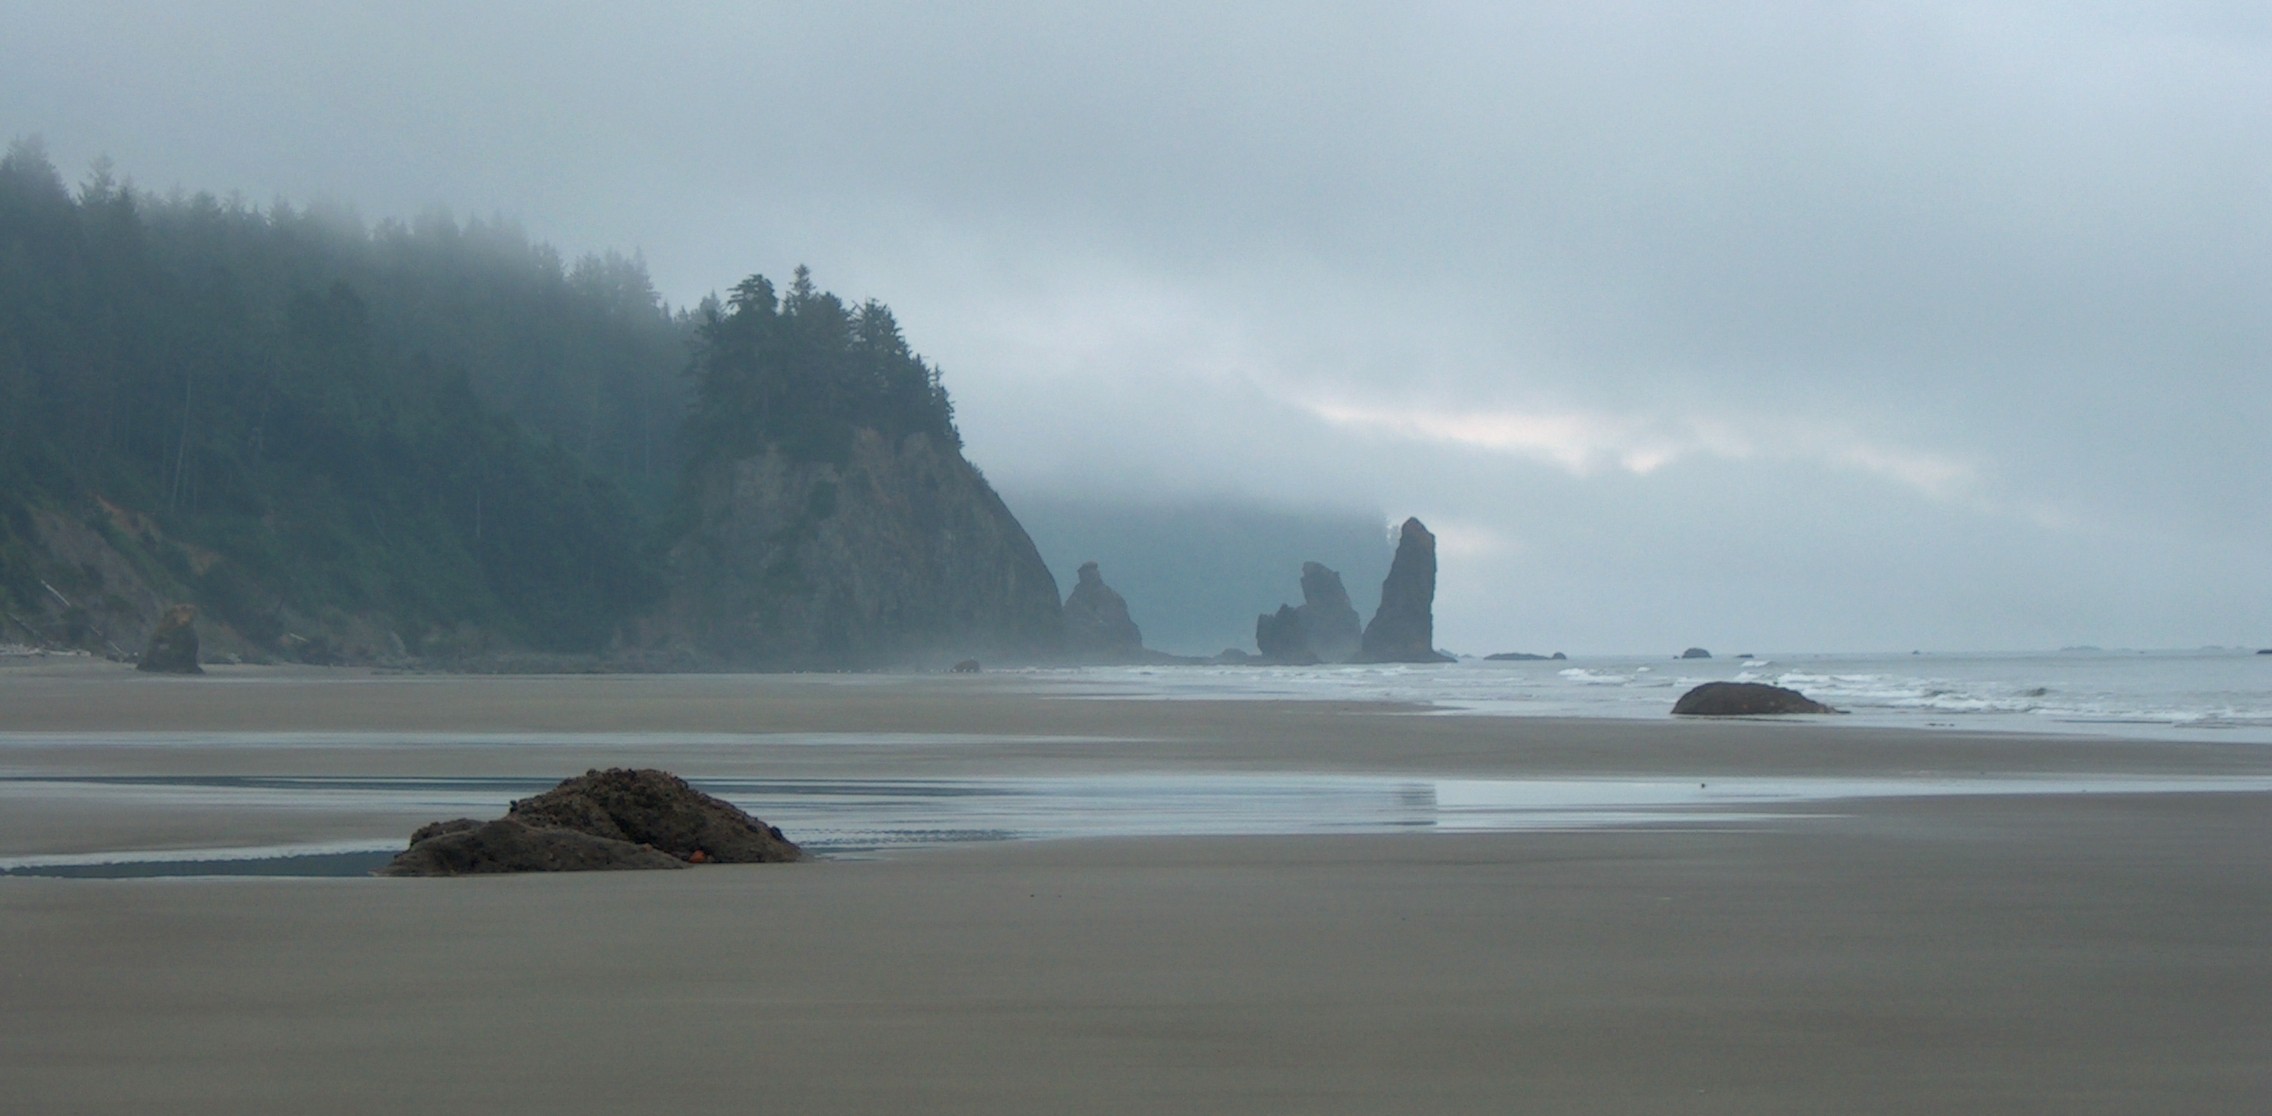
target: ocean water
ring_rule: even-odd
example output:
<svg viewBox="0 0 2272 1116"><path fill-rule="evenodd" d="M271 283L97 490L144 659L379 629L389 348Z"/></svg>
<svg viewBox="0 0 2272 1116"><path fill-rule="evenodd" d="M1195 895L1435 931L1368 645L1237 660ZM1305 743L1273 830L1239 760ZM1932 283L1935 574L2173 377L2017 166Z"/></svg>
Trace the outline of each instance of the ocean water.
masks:
<svg viewBox="0 0 2272 1116"><path fill-rule="evenodd" d="M828 859L885 855L898 850L963 843L1072 838L1573 830L1641 827L1720 828L1789 822L1854 799L1906 796L2065 794L2083 792L2172 793L2272 790L2272 777L2013 776L1876 778L1762 777L1713 778L1645 777L1504 779L1278 774L1190 774L930 779L698 779L697 784L779 827L811 853ZM351 776L0 777L0 800L16 794L140 805L418 812L434 817L502 815L512 799L542 792L552 780L487 777L378 778ZM400 837L280 845L111 850L63 854L0 856L0 876L115 878L235 876L360 876L379 868L404 846Z"/></svg>
<svg viewBox="0 0 2272 1116"><path fill-rule="evenodd" d="M1700 683L1717 680L1762 682L1792 688L1847 712L1836 722L1855 725L2272 743L2272 655L2219 649L2177 652L2080 651L1990 654L1767 654L1697 660L1651 657L1576 657L1568 660L1501 662L1473 659L1445 664L1336 665L1312 667L1161 666L1031 670L1023 672L1039 688L1105 697L1396 701L1428 705L1447 713L1666 720L1676 697Z"/></svg>

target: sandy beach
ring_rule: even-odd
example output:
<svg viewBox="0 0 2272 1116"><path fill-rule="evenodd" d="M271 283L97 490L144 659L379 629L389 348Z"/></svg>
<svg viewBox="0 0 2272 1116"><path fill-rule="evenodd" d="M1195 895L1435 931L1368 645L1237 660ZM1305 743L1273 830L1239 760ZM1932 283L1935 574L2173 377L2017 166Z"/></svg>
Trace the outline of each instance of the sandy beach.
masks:
<svg viewBox="0 0 2272 1116"><path fill-rule="evenodd" d="M2272 793L2094 793L1886 797L1782 808L1741 823L1507 833L1401 833L999 842L785 866L485 879L0 880L0 1110L31 1112L765 1111L862 1112L2261 1112L2272 1085ZM0 777L547 774L629 763L703 776L855 779L1198 772L1349 773L1498 778L1696 776L2265 778L2272 764L2256 746L1845 729L1832 723L1553 721L1303 702L1128 700L1021 677L749 676L479 678L226 667L203 679L139 678L108 664L75 662L0 669ZM225 809L39 794L19 788L0 798L0 856L397 836L422 819L299 808Z"/></svg>

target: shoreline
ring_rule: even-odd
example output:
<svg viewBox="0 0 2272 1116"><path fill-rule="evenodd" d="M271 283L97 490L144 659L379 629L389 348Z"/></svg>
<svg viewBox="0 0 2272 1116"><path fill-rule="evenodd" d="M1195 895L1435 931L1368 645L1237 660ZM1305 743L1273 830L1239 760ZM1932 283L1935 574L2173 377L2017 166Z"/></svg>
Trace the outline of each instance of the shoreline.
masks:
<svg viewBox="0 0 2272 1116"><path fill-rule="evenodd" d="M767 1108L854 1113L1902 1112L2255 1111L2272 1042L2271 878L2272 792L2122 793L2113 777L2272 779L2272 750L2260 746L1932 732L1802 723L1443 717L1372 704L1041 697L983 676L380 676L323 672L162 679L111 672L0 670L0 775L175 780L551 777L623 762L718 778L836 781L1319 777L1478 780L2074 778L2091 793L1885 797L1745 808L1741 823L1574 829L1106 837L951 845L788 865L430 880L1 878L0 1109L101 1113L286 1113L486 1106L580 1113ZM0 797L0 852L402 834L425 817L326 800L183 804L18 790Z"/></svg>

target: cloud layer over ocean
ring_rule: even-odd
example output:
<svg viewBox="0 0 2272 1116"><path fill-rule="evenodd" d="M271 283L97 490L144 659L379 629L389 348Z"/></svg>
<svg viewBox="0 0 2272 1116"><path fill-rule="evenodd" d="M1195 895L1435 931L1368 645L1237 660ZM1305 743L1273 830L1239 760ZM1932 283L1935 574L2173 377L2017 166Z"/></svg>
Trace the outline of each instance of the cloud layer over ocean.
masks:
<svg viewBox="0 0 2272 1116"><path fill-rule="evenodd" d="M78 5L0 8L0 137L40 134L68 172L105 153L143 186L333 200L374 218L441 206L511 215L566 250L639 248L674 302L807 262L828 288L890 302L917 346L944 367L974 459L1008 489L1360 508L1423 516L1443 537L1440 640L1455 649L1976 648L2272 642L2272 515L2272 15L2241 4L1017 5Z"/></svg>

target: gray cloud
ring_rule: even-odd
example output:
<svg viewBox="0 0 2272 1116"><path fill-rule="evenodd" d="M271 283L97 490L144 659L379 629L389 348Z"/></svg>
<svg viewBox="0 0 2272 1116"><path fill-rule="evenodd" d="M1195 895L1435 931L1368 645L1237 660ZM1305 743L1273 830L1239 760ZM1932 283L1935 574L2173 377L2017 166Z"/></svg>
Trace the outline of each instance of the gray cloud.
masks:
<svg viewBox="0 0 2272 1116"><path fill-rule="evenodd" d="M918 344L946 367L976 459L1018 487L1222 495L1418 512L1446 530L1444 638L1455 646L1641 650L1706 638L1770 648L2237 642L2272 638L2272 601L2261 587L2272 391L2272 24L2256 5L1145 5L591 6L15 5L0 11L0 129L43 134L66 164L106 151L144 184L342 199L375 214L506 211L567 248L640 247L674 300L807 261L832 288L891 301Z"/></svg>

